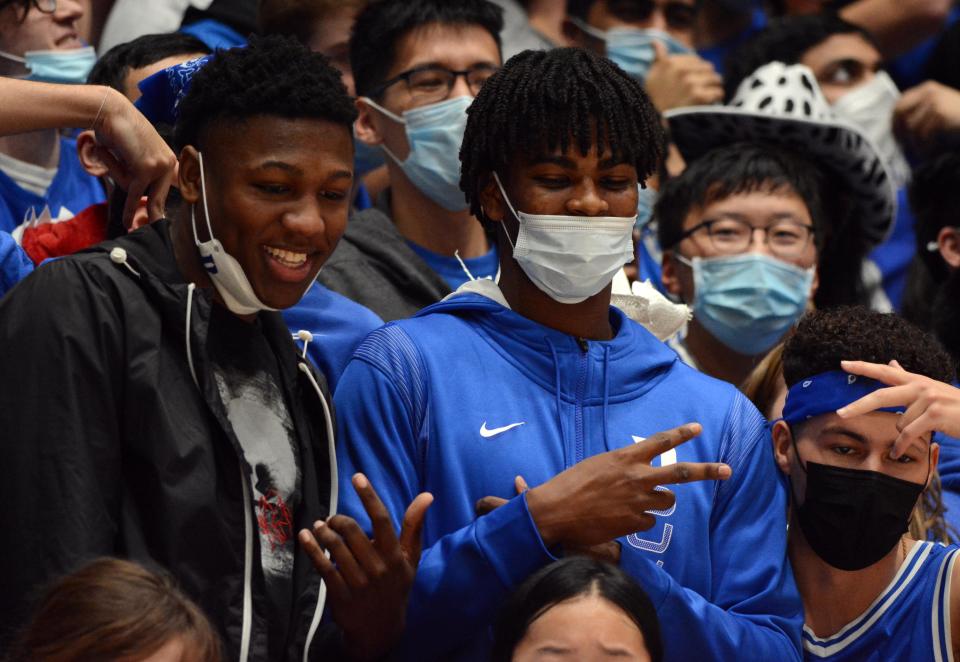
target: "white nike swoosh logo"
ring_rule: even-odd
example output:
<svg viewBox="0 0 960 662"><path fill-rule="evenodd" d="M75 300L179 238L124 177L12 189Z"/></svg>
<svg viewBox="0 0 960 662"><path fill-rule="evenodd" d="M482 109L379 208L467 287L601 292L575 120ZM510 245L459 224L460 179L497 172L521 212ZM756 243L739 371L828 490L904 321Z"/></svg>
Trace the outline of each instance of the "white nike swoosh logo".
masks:
<svg viewBox="0 0 960 662"><path fill-rule="evenodd" d="M488 429L485 421L480 430L480 435L484 438L490 438L498 435L517 427L524 425L526 422L521 422L510 424L505 426L492 429Z"/></svg>

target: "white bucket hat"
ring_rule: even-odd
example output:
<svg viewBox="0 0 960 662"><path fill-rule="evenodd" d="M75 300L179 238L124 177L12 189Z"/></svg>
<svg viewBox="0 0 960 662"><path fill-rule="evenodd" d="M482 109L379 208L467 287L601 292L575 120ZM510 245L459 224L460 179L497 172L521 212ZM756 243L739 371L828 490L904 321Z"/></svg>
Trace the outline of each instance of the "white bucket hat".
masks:
<svg viewBox="0 0 960 662"><path fill-rule="evenodd" d="M771 62L759 68L742 82L729 105L699 106L674 109L665 113L673 140L686 161L694 160L714 148L737 142L760 142L788 147L845 181L854 198L864 237L871 247L883 242L890 234L896 214L897 192L893 179L876 147L860 130L837 115L824 97L811 70L803 65L786 65L780 62Z"/></svg>

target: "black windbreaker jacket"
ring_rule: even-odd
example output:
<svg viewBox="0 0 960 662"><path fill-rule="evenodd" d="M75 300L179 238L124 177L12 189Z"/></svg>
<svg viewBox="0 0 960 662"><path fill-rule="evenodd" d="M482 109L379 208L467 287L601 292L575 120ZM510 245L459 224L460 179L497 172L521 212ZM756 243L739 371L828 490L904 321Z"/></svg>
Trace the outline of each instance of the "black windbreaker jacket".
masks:
<svg viewBox="0 0 960 662"><path fill-rule="evenodd" d="M211 291L189 287L176 269L167 221L161 221L122 238L41 267L0 301L0 600L0 628L8 631L28 617L27 604L39 586L94 556L116 555L169 569L187 594L199 603L223 635L228 660L296 660L326 656L320 649L337 640L328 627L316 635L322 606L319 577L298 544L295 558L293 615L287 632L267 632L266 598L247 466L229 424L207 361L207 332L212 302ZM335 506L335 460L325 380L302 359L279 313L260 313L263 329L277 356L299 440L302 496L293 531L326 517ZM310 656L303 655L310 638Z"/></svg>

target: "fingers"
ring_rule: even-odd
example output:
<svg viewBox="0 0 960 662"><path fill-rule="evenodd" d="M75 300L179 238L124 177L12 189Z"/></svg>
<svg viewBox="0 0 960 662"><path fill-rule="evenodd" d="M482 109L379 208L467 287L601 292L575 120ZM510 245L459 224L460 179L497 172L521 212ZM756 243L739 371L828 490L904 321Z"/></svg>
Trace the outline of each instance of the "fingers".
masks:
<svg viewBox="0 0 960 662"><path fill-rule="evenodd" d="M668 56L668 51L666 45L658 40L653 40L654 54L655 52L654 62L665 60Z"/></svg>
<svg viewBox="0 0 960 662"><path fill-rule="evenodd" d="M837 414L842 418L849 418L885 408L894 407L905 407L911 404L916 398L916 386L909 384L879 389L862 397L854 402L837 410Z"/></svg>
<svg viewBox="0 0 960 662"><path fill-rule="evenodd" d="M866 377L880 381L888 385L893 386L899 385L905 383L909 380L910 373L907 373L895 360L887 365L862 361L841 361L841 368L846 372L852 374Z"/></svg>
<svg viewBox="0 0 960 662"><path fill-rule="evenodd" d="M176 173L176 168L167 168L164 173L150 188L148 195L148 217L151 222L161 219L165 216L165 205L169 190L175 181Z"/></svg>
<svg viewBox="0 0 960 662"><path fill-rule="evenodd" d="M728 465L720 463L696 463L682 462L659 468L655 468L649 472L646 481L652 485L680 484L708 480L727 480L732 474L732 470Z"/></svg>
<svg viewBox="0 0 960 662"><path fill-rule="evenodd" d="M523 493L529 490L529 487L523 476L517 475L514 482L516 491L518 495Z"/></svg>
<svg viewBox="0 0 960 662"><path fill-rule="evenodd" d="M131 181L127 191L127 196L122 216L124 225L128 230L131 226L141 198L146 191L149 181L139 178Z"/></svg>
<svg viewBox="0 0 960 662"><path fill-rule="evenodd" d="M350 591L337 569L320 547L314 534L304 528L299 534L298 538L302 546L327 587L328 596L336 604L341 604L349 599ZM322 522L316 522L315 527L322 526Z"/></svg>
<svg viewBox="0 0 960 662"><path fill-rule="evenodd" d="M371 521L374 543L375 547L382 553L388 550L395 550L397 543L397 538L389 512L365 475L358 473L352 477L352 485Z"/></svg>
<svg viewBox="0 0 960 662"><path fill-rule="evenodd" d="M657 433L645 440L623 450L631 454L636 454L643 460L649 462L654 458L694 438L702 432L702 426L698 423L689 423L666 431Z"/></svg>
<svg viewBox="0 0 960 662"><path fill-rule="evenodd" d="M336 565L340 574L350 589L364 589L369 583L366 572L362 568L358 558L363 556L369 563L369 556L376 553L369 540L352 519L341 515L336 515L325 523L320 522L315 525L314 534L319 544L329 552L330 558ZM361 543L354 532L348 532L347 521L353 523L362 538ZM350 537L350 546L343 536L344 532ZM354 550L350 547L362 548L364 541L367 548ZM371 567L375 567L375 563L370 563ZM354 551L360 552L356 557Z"/></svg>
<svg viewBox="0 0 960 662"><path fill-rule="evenodd" d="M405 513L399 539L400 546L409 563L414 567L418 565L422 547L422 533L426 512L433 501L433 495L425 492L418 495L410 505Z"/></svg>
<svg viewBox="0 0 960 662"><path fill-rule="evenodd" d="M478 500L475 505L475 514L479 517L487 514L507 503L508 503L508 500L500 497L488 496Z"/></svg>

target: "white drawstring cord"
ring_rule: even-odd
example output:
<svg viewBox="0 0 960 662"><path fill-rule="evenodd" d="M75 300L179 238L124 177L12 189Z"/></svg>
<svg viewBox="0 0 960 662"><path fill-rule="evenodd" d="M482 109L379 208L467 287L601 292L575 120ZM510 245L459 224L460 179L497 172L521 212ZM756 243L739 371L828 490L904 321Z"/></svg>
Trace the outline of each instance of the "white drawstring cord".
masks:
<svg viewBox="0 0 960 662"><path fill-rule="evenodd" d="M454 256L459 263L462 269L465 273L470 281L476 280L468 268L464 261L459 255L459 250L455 250Z"/></svg>
<svg viewBox="0 0 960 662"><path fill-rule="evenodd" d="M338 506L338 473L334 433L332 422L332 413L320 387L307 364L302 362L297 367L305 374L318 395L324 412L328 443L328 451L331 483L328 518L335 514ZM321 580L315 611L307 636L304 647L303 662L308 662L309 649L319 625L325 604L326 592L326 585ZM300 331L296 336L304 340L304 356L306 353L306 345L312 338L312 334L306 331ZM329 551L325 551L325 555L329 558ZM308 339L299 334L304 334L310 338Z"/></svg>
<svg viewBox="0 0 960 662"><path fill-rule="evenodd" d="M295 340L299 340L303 342L303 348L301 358L306 359L307 357L307 350L309 343L313 341L313 334L305 330L300 330L291 337Z"/></svg>
<svg viewBox="0 0 960 662"><path fill-rule="evenodd" d="M192 358L191 341L190 336L191 328L192 306L192 300L195 288L195 284L191 282L188 286L185 333L186 352L189 369L194 382L199 391L200 388Z"/></svg>
<svg viewBox="0 0 960 662"><path fill-rule="evenodd" d="M127 252L121 247L114 247L109 254L111 261L116 264L121 265L128 269L133 275L139 278L140 276L139 272L131 266L127 260Z"/></svg>

